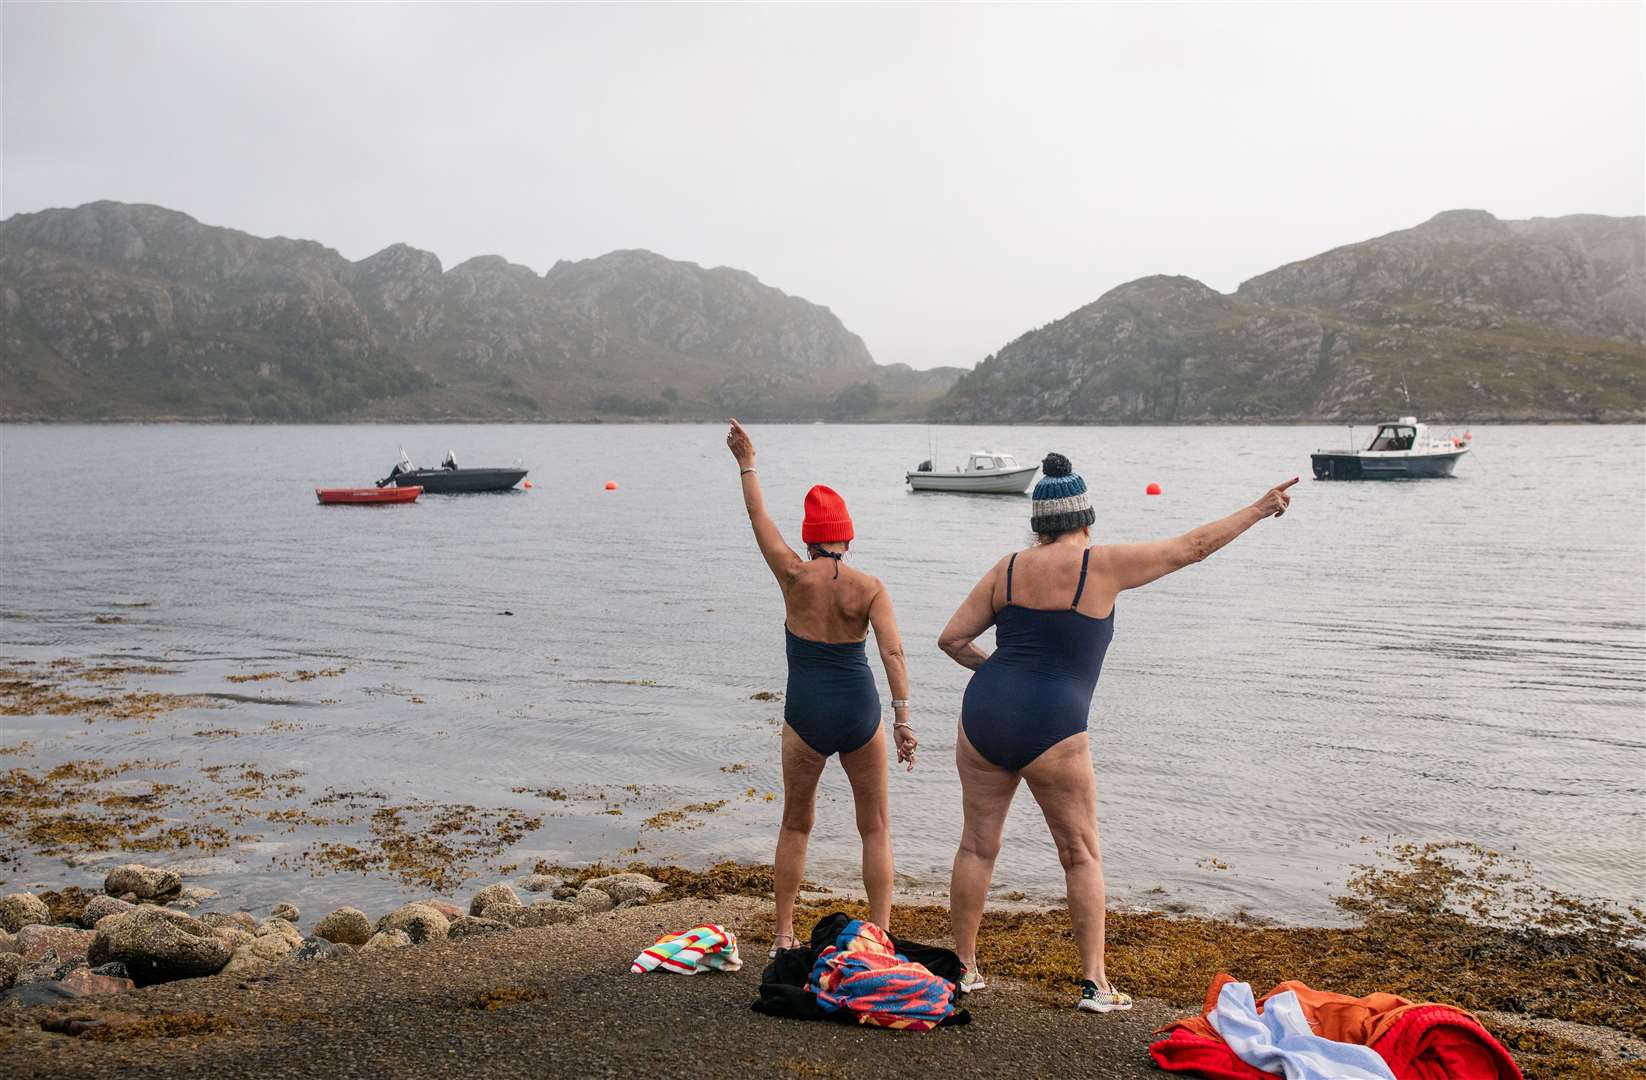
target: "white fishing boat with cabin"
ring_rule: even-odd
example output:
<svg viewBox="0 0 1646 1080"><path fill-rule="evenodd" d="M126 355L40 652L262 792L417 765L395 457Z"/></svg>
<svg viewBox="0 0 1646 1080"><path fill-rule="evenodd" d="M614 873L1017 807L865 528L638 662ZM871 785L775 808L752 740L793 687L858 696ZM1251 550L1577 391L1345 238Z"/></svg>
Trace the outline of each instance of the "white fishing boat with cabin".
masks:
<svg viewBox="0 0 1646 1080"><path fill-rule="evenodd" d="M924 461L916 469L906 474L906 480L913 491L933 491L998 494L1024 494L1038 471L1038 465L1020 466L1012 455L988 450L974 450L964 466L955 466L952 472L934 470L931 460Z"/></svg>
<svg viewBox="0 0 1646 1080"><path fill-rule="evenodd" d="M1442 439L1432 437L1428 426L1417 422L1414 416L1405 416L1396 421L1379 424L1370 444L1360 450L1318 450L1311 455L1312 472L1317 480L1347 480L1451 477L1458 462L1470 451L1466 440L1455 437Z"/></svg>

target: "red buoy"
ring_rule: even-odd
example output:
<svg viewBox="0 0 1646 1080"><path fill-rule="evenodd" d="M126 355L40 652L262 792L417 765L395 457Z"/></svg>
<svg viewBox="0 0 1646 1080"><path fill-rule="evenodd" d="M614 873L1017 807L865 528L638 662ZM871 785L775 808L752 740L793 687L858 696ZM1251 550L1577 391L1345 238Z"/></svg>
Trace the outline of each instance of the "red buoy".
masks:
<svg viewBox="0 0 1646 1080"><path fill-rule="evenodd" d="M531 481L529 479L522 481L522 487L525 489L531 489L533 485Z"/></svg>
<svg viewBox="0 0 1646 1080"><path fill-rule="evenodd" d="M1146 495L1157 496L1162 494L1162 489L1160 483L1152 482L1147 485L1145 491Z"/></svg>
<svg viewBox="0 0 1646 1080"><path fill-rule="evenodd" d="M1465 441L1472 441L1472 432L1466 430L1463 437Z"/></svg>
<svg viewBox="0 0 1646 1080"><path fill-rule="evenodd" d="M604 486L606 491L612 491L617 490L618 486L615 481L607 481Z"/></svg>

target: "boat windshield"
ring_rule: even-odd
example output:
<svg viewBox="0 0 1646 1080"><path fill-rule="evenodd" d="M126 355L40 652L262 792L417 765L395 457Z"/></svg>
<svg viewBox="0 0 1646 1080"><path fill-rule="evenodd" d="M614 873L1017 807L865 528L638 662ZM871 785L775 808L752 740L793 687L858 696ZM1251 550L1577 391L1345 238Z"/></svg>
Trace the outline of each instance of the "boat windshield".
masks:
<svg viewBox="0 0 1646 1080"><path fill-rule="evenodd" d="M1017 462L1014 456L1008 455L998 455L996 459L998 466L1004 468L1012 468L1017 466Z"/></svg>
<svg viewBox="0 0 1646 1080"><path fill-rule="evenodd" d="M975 455L971 458L970 469L974 471L985 470L991 470L997 468L996 459L991 456L985 455Z"/></svg>
<svg viewBox="0 0 1646 1080"><path fill-rule="evenodd" d="M1415 444L1416 432L1415 428L1401 425L1382 425L1368 449L1372 451L1395 451L1412 449Z"/></svg>

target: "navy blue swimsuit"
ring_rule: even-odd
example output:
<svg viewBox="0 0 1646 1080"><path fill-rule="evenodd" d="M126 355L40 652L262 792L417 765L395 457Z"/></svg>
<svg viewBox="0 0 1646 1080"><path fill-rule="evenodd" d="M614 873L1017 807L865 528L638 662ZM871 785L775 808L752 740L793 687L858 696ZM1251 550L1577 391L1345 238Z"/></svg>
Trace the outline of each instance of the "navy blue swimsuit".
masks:
<svg viewBox="0 0 1646 1080"><path fill-rule="evenodd" d="M1059 741L1087 729L1091 700L1113 632L1114 611L1099 620L1076 610L1085 585L1090 548L1083 559L1079 583L1069 610L1026 609L1010 603L1015 553L1008 563L1006 605L996 615L997 649L972 676L963 699L962 724L968 740L985 759L1002 768L1018 772Z"/></svg>
<svg viewBox="0 0 1646 1080"><path fill-rule="evenodd" d="M881 723L881 709L876 685L866 657L865 642L830 643L813 641L793 634L785 624L785 643L789 669L783 718L812 749L824 756L856 750L873 738Z"/></svg>

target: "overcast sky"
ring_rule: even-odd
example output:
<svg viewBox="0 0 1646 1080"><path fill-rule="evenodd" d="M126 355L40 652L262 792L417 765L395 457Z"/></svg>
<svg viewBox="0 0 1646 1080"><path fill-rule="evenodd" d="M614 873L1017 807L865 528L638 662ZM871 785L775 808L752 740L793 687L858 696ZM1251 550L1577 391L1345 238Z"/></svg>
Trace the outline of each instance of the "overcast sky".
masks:
<svg viewBox="0 0 1646 1080"><path fill-rule="evenodd" d="M153 202L257 234L315 238L356 260L399 240L436 252L446 265L491 252L537 269L626 247L751 271L767 283L832 308L882 362L970 365L1015 336L1146 273L1186 273L1222 290L1281 263L1420 222L1442 209L1474 206L1507 218L1574 213L1642 214L1646 188L1646 5L1264 6L549 6L7 5L3 9L3 215L102 199Z"/></svg>

